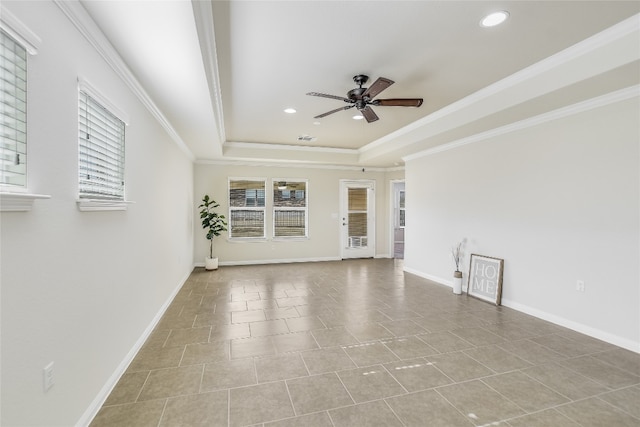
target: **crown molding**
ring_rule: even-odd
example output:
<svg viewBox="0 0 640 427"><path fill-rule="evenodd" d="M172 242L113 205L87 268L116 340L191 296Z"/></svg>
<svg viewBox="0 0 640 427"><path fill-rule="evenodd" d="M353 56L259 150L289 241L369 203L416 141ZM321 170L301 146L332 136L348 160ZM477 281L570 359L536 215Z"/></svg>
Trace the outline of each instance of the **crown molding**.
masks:
<svg viewBox="0 0 640 427"><path fill-rule="evenodd" d="M336 154L358 155L358 149L335 148L329 147L305 146L301 146L285 144L258 143L248 142L230 141L225 143L225 147L232 148L238 148L258 150L282 150L293 151L312 152Z"/></svg>
<svg viewBox="0 0 640 427"><path fill-rule="evenodd" d="M533 127L545 123L560 119L605 106L635 98L640 98L640 85L636 85L624 89L564 107L516 122L445 144L407 156L402 158L405 162L458 148L467 145L498 137L509 133Z"/></svg>
<svg viewBox="0 0 640 427"><path fill-rule="evenodd" d="M192 0L192 6L197 33L208 85L210 97L214 115L215 124L218 135L220 145L225 144L226 138L221 90L221 85L219 79L219 70L215 38L215 30L213 16L212 3L208 1Z"/></svg>
<svg viewBox="0 0 640 427"><path fill-rule="evenodd" d="M324 163L310 163L302 161L289 161L283 162L282 160L270 161L263 159L229 158L225 157L224 159L204 159L196 160L194 164L201 165L224 166L232 166L236 167L241 166L253 167L282 168L292 168L315 169L351 171L376 172L385 172L403 171L404 167L395 166L390 168L380 167L370 167L359 165L343 165Z"/></svg>
<svg viewBox="0 0 640 427"><path fill-rule="evenodd" d="M69 0L53 0L55 3L84 37L123 81L132 92L152 115L184 154L193 162L196 159L194 155L144 89L134 76L120 56L78 0L71 1Z"/></svg>
<svg viewBox="0 0 640 427"><path fill-rule="evenodd" d="M492 97L521 85L526 84L552 70L557 69L575 60L618 41L622 38L640 32L640 13L627 19L532 65L480 90L400 129L384 136L360 148L360 153L363 154L396 141L400 138L454 114L487 100ZM534 96L540 96L539 92Z"/></svg>

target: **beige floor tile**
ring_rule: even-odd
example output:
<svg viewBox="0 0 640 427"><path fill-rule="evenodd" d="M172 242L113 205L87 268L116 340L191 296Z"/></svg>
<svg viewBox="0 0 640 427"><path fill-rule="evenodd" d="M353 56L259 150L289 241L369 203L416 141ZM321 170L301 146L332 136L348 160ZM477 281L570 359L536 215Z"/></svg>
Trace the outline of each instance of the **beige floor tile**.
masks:
<svg viewBox="0 0 640 427"><path fill-rule="evenodd" d="M523 369L532 366L530 363L511 353L506 351L495 345L488 346L480 347L464 350L463 352L474 359L496 372L500 373L514 370Z"/></svg>
<svg viewBox="0 0 640 427"><path fill-rule="evenodd" d="M307 332L297 332L295 333L283 334L272 337L277 353L284 353L298 351L310 350L319 348L318 344L311 333Z"/></svg>
<svg viewBox="0 0 640 427"><path fill-rule="evenodd" d="M615 367L590 356L584 356L560 361L559 363L573 370L613 389L620 388L637 384L640 384L640 377Z"/></svg>
<svg viewBox="0 0 640 427"><path fill-rule="evenodd" d="M554 363L541 365L522 371L526 374L559 393L573 400L578 400L608 391L607 387L580 374L564 366Z"/></svg>
<svg viewBox="0 0 640 427"><path fill-rule="evenodd" d="M472 424L458 411L441 396L432 390L429 390L420 392L408 394L402 396L385 399L388 404L406 427L470 427Z"/></svg>
<svg viewBox="0 0 640 427"><path fill-rule="evenodd" d="M370 366L376 364L386 363L399 360L400 359L381 342L368 342L368 343L349 345L351 346L343 346L343 348L349 356L356 364L357 366L362 367Z"/></svg>
<svg viewBox="0 0 640 427"><path fill-rule="evenodd" d="M348 369L355 368L355 364L342 347L331 347L316 350L306 351L300 353L309 371L312 375Z"/></svg>
<svg viewBox="0 0 640 427"><path fill-rule="evenodd" d="M148 427L157 427L167 400L163 399L122 405L112 406L107 406L102 408L91 423L89 427L104 427L125 426Z"/></svg>
<svg viewBox="0 0 640 427"><path fill-rule="evenodd" d="M482 379L483 382L498 392L512 401L527 412L532 412L544 410L568 402L567 398L520 372L512 372Z"/></svg>
<svg viewBox="0 0 640 427"><path fill-rule="evenodd" d="M640 420L629 415L601 400L597 398L591 398L555 408L561 413L573 420L583 427L614 427L638 427Z"/></svg>
<svg viewBox="0 0 640 427"><path fill-rule="evenodd" d="M455 352L429 356L425 359L430 362L438 369L450 378L456 382L469 380L483 377L494 374L494 372L462 352Z"/></svg>
<svg viewBox="0 0 640 427"><path fill-rule="evenodd" d="M338 377L334 372L297 379L287 380L287 385L295 410L297 414L304 414L336 408L353 404L354 402Z"/></svg>
<svg viewBox="0 0 640 427"><path fill-rule="evenodd" d="M454 296L449 288L404 272L402 260L371 259L279 265L225 266L212 273L196 267L95 418L94 425L111 426L234 425L319 427L393 425L449 427L495 424L514 427L640 426L640 355L502 306L493 306L465 295Z"/></svg>
<svg viewBox="0 0 640 427"><path fill-rule="evenodd" d="M311 414L294 417L278 421L265 423L263 427L335 427L326 411L324 412L319 412Z"/></svg>
<svg viewBox="0 0 640 427"><path fill-rule="evenodd" d="M151 371L138 399L141 401L198 393L200 388L204 365L195 365L191 366L156 370Z"/></svg>
<svg viewBox="0 0 640 427"><path fill-rule="evenodd" d="M403 425L390 408L384 401L379 400L374 402L364 403L333 410L329 411L334 427L360 427L364 426L371 427L401 427Z"/></svg>
<svg viewBox="0 0 640 427"><path fill-rule="evenodd" d="M405 390L387 371L382 365L375 365L365 368L361 368L342 371L338 372L338 376L349 393L356 403L360 403L397 395L404 394Z"/></svg>
<svg viewBox="0 0 640 427"><path fill-rule="evenodd" d="M336 327L327 329L313 330L311 333L321 347L332 347L336 346L357 344L358 340L343 327Z"/></svg>
<svg viewBox="0 0 640 427"><path fill-rule="evenodd" d="M310 375L299 353L292 353L275 356L254 359L257 374L258 382L268 382L300 377Z"/></svg>
<svg viewBox="0 0 640 427"><path fill-rule="evenodd" d="M640 386L635 386L600 395L599 398L624 411L640 420Z"/></svg>
<svg viewBox="0 0 640 427"><path fill-rule="evenodd" d="M474 347L474 345L463 339L447 331L445 332L435 332L418 335L418 338L425 342L440 353L447 353Z"/></svg>
<svg viewBox="0 0 640 427"><path fill-rule="evenodd" d="M412 392L424 390L452 383L452 380L445 375L424 358L408 360L383 365L387 370L408 392Z"/></svg>
<svg viewBox="0 0 640 427"><path fill-rule="evenodd" d="M512 427L579 427L579 425L554 409L551 409L516 418L508 421L508 425Z"/></svg>
<svg viewBox="0 0 640 427"><path fill-rule="evenodd" d="M128 403L132 403L136 401L149 375L149 371L142 371L144 372L125 373L120 379L103 405L107 406Z"/></svg>
<svg viewBox="0 0 640 427"><path fill-rule="evenodd" d="M222 391L183 396L168 399L159 427L188 426L193 427L226 426L228 423L228 392Z"/></svg>
<svg viewBox="0 0 640 427"><path fill-rule="evenodd" d="M209 364L205 365L202 381L201 390L203 392L257 384L254 362L252 359L242 359L225 362Z"/></svg>
<svg viewBox="0 0 640 427"><path fill-rule="evenodd" d="M399 359L409 359L437 354L440 353L439 352L415 336L410 336L408 337L402 337L383 341L384 345L396 355Z"/></svg>
<svg viewBox="0 0 640 427"><path fill-rule="evenodd" d="M230 396L229 413L230 415L229 426L241 426L273 421L294 416L295 414L291 405L291 401L285 383L281 381L252 386L230 389Z"/></svg>
<svg viewBox="0 0 640 427"><path fill-rule="evenodd" d="M437 390L447 401L453 405L472 422L478 425L498 425L505 420L517 416L526 414L525 412L506 398L490 388L478 379L472 381L440 387Z"/></svg>
<svg viewBox="0 0 640 427"><path fill-rule="evenodd" d="M230 350L231 359L236 359L250 357L257 357L262 356L275 355L276 351L273 343L271 337L268 336L264 337L255 337L230 340Z"/></svg>

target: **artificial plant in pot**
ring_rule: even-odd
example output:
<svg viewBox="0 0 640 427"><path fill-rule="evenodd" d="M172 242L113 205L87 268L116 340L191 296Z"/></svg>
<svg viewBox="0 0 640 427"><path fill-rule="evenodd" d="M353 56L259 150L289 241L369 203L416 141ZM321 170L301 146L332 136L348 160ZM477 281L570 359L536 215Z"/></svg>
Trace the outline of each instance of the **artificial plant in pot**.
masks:
<svg viewBox="0 0 640 427"><path fill-rule="evenodd" d="M462 256L461 246L462 248L462 241L456 247L452 248L452 256L456 265L456 269L454 273L453 288L453 293L458 294L462 294L462 273L459 268Z"/></svg>
<svg viewBox="0 0 640 427"><path fill-rule="evenodd" d="M227 224L225 216L219 214L214 210L220 205L206 194L202 199L202 203L198 206L200 209L200 217L202 221L202 227L207 231L206 238L210 241L209 253L205 260L205 268L208 270L214 270L218 268L218 258L213 256L213 240L215 236L220 236L222 232L227 230Z"/></svg>

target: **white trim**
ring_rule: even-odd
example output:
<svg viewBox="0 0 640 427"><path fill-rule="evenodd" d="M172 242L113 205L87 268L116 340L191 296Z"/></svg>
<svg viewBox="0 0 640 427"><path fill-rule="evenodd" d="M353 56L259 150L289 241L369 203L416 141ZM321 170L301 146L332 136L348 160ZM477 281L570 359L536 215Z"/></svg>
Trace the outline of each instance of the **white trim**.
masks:
<svg viewBox="0 0 640 427"><path fill-rule="evenodd" d="M43 41L23 23L4 7L0 5L0 27L25 48L28 54L33 55L37 55L38 51L38 47Z"/></svg>
<svg viewBox="0 0 640 427"><path fill-rule="evenodd" d="M38 199L48 199L52 196L48 195L35 194L19 192L13 193L0 192L0 211L7 212L30 211L32 208L34 201Z"/></svg>
<svg viewBox="0 0 640 427"><path fill-rule="evenodd" d="M311 169L342 170L354 171L381 172L388 172L401 171L406 170L404 166L399 167L395 166L390 168L380 167L370 167L352 164L350 165L342 165L326 163L322 162L312 163L312 161L293 160L287 161L280 159L271 161L267 159L255 159L231 157L226 157L223 159L199 159L194 162L195 164L225 166L239 166L262 167L273 167Z"/></svg>
<svg viewBox="0 0 640 427"><path fill-rule="evenodd" d="M321 257L317 258L300 258L278 259L251 260L239 261L227 261L218 263L221 266L228 266L251 265L274 264L316 262L336 261L340 261L342 259L338 257ZM194 263L194 267L204 267L204 262Z"/></svg>
<svg viewBox="0 0 640 427"><path fill-rule="evenodd" d="M224 144L226 137L226 132L224 124L224 114L221 91L221 85L219 79L219 70L215 38L215 32L212 6L211 2L198 0L191 1L202 58L209 89L209 92L215 120L215 125L218 135L220 145Z"/></svg>
<svg viewBox="0 0 640 427"><path fill-rule="evenodd" d="M89 199L80 199L76 201L79 210L84 212L103 211L126 211L129 204L136 203L131 201L115 200Z"/></svg>
<svg viewBox="0 0 640 427"><path fill-rule="evenodd" d="M124 358L85 411L75 425L77 427L81 427L88 426L94 418L128 367L151 334L172 302L191 274L190 270L172 292L133 346L125 356Z"/></svg>
<svg viewBox="0 0 640 427"><path fill-rule="evenodd" d="M138 99L152 115L184 154L193 162L196 159L194 155L144 89L119 55L83 7L78 1L53 0L55 4L59 7L77 29L102 57L105 61L116 73Z"/></svg>
<svg viewBox="0 0 640 427"><path fill-rule="evenodd" d="M310 152L316 152L336 154L345 154L358 155L358 149L337 148L325 147L306 146L283 144L261 143L243 142L233 141L231 142L226 142L224 147L233 148L239 148L257 150L263 149L264 150L280 150Z"/></svg>
<svg viewBox="0 0 640 427"><path fill-rule="evenodd" d="M518 311L552 323L578 332L640 354L640 342L631 340L627 338L622 337L576 322L567 319L514 301L506 300L502 298L502 305Z"/></svg>
<svg viewBox="0 0 640 427"><path fill-rule="evenodd" d="M107 97L103 93L98 90L83 77L78 77L78 92L84 92L87 94L104 107L111 113L128 126L130 122L129 116L123 110L119 108Z"/></svg>
<svg viewBox="0 0 640 427"><path fill-rule="evenodd" d="M502 298L501 305L552 323L578 332L586 335L629 350L640 354L640 342L638 342L625 338L585 325L564 318L517 302ZM453 287L453 282L433 275L427 274L417 270L405 267L404 271L448 287Z"/></svg>
<svg viewBox="0 0 640 427"><path fill-rule="evenodd" d="M422 151L403 157L404 162L410 161L441 152L450 150L474 143L483 141L513 132L533 127L548 122L560 119L605 106L630 99L640 97L640 85L637 85L626 88L584 101L564 107L545 113L483 132L429 149Z"/></svg>
<svg viewBox="0 0 640 427"><path fill-rule="evenodd" d="M404 127L382 137L362 147L359 151L363 153L391 142L402 136L443 118L489 98L499 93L524 83L549 71L558 68L575 59L609 44L640 29L640 14L637 14L615 25L538 62L476 92Z"/></svg>

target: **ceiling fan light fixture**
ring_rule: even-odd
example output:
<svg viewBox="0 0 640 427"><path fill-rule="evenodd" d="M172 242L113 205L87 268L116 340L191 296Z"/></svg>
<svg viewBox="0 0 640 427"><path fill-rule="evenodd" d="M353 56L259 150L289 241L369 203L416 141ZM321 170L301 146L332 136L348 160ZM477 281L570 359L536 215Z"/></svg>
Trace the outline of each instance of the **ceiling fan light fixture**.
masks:
<svg viewBox="0 0 640 427"><path fill-rule="evenodd" d="M286 190L287 188L286 182L279 182L278 186L278 190Z"/></svg>
<svg viewBox="0 0 640 427"><path fill-rule="evenodd" d="M355 120L360 120L364 119L364 116L363 116L359 114L355 115L352 118Z"/></svg>
<svg viewBox="0 0 640 427"><path fill-rule="evenodd" d="M297 112L296 109L290 107L283 110L283 111L288 114L293 114Z"/></svg>
<svg viewBox="0 0 640 427"><path fill-rule="evenodd" d="M506 11L497 11L499 12L494 12L486 16L481 20L480 25L487 28L492 27L499 25L505 21L509 17L509 13Z"/></svg>

